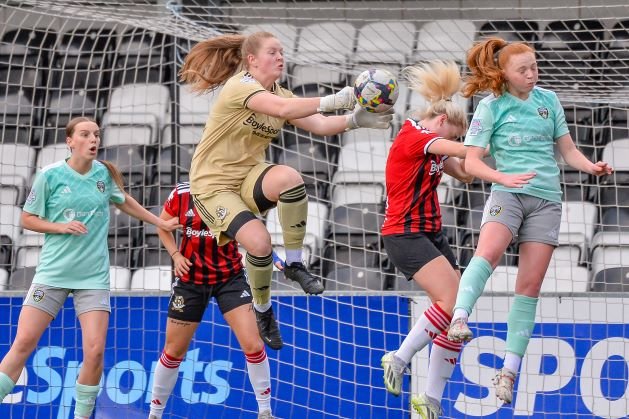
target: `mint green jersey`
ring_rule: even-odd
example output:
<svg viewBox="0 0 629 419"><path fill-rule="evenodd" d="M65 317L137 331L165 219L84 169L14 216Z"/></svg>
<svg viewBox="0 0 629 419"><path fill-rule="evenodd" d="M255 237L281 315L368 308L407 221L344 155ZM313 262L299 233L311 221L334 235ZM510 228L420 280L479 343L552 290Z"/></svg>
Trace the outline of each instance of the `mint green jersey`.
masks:
<svg viewBox="0 0 629 419"><path fill-rule="evenodd" d="M465 146L490 147L491 154L495 158L497 171L508 174L522 174L532 172L537 174L522 188L508 188L498 184L492 185L492 190L500 190L515 193L522 193L555 202L561 202L562 193L560 185L560 174L554 151L555 141L569 132L565 119L564 111L555 93L535 86L526 100L522 100L506 92L498 97L491 95L481 100L475 112L465 139Z"/></svg>
<svg viewBox="0 0 629 419"><path fill-rule="evenodd" d="M26 212L55 223L66 223L76 220L85 224L88 232L83 235L61 234L46 234L39 262L33 282L61 288L74 289L109 289L109 259L107 239L109 223L109 202L124 203L125 196L112 179L106 166L94 160L91 170L83 176L69 166L66 161L60 161L45 167L37 175L23 209Z"/></svg>

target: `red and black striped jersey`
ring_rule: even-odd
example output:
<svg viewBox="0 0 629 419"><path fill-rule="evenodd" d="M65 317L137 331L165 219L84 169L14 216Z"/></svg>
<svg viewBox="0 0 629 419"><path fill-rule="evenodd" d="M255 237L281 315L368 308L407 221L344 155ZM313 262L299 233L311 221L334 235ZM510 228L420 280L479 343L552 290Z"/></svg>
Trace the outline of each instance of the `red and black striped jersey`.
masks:
<svg viewBox="0 0 629 419"><path fill-rule="evenodd" d="M197 213L193 203L188 182L178 183L169 196L164 205L164 210L169 214L178 218L183 227L182 240L178 250L192 263L189 272L179 279L183 282L190 282L196 284L205 284L210 285L225 282L242 271L243 267L237 243L232 241L223 246L218 246L214 236Z"/></svg>
<svg viewBox="0 0 629 419"><path fill-rule="evenodd" d="M387 198L385 218L382 228L383 235L417 232L437 232L441 230L441 216L437 190L443 171L443 165L447 156L431 154L426 150L436 139L444 138L423 127L416 121L412 119L407 119L393 143L386 163L386 184Z"/></svg>

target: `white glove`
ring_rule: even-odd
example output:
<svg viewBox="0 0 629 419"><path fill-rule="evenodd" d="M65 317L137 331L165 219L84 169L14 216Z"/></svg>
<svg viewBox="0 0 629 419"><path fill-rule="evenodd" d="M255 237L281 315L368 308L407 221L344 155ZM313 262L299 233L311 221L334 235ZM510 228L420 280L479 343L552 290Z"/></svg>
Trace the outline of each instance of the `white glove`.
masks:
<svg viewBox="0 0 629 419"><path fill-rule="evenodd" d="M332 112L339 110L349 110L353 109L356 102L356 98L354 94L354 88L350 86L346 86L341 90L338 93L325 96L320 98L320 102L318 112L324 112L322 113Z"/></svg>
<svg viewBox="0 0 629 419"><path fill-rule="evenodd" d="M359 128L385 129L389 128L394 114L393 108L381 113L375 113L369 112L358 104L352 114L348 115L347 130Z"/></svg>

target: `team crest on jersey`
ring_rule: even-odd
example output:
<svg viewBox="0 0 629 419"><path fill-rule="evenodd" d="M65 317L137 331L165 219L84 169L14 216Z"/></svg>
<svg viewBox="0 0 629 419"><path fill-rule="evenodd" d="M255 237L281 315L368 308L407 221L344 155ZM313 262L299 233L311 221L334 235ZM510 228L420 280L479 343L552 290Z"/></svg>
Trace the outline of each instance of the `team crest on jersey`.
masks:
<svg viewBox="0 0 629 419"><path fill-rule="evenodd" d="M38 303L42 301L45 295L44 291L40 289L38 289L34 291L32 295L32 298L34 302Z"/></svg>
<svg viewBox="0 0 629 419"><path fill-rule="evenodd" d="M547 119L549 115L549 113L548 108L544 107L540 107L538 108L537 109L538 113L543 119Z"/></svg>
<svg viewBox="0 0 629 419"><path fill-rule="evenodd" d="M98 190L102 193L106 192L105 191L105 184L102 180L98 180L96 184Z"/></svg>
<svg viewBox="0 0 629 419"><path fill-rule="evenodd" d="M183 308L185 307L185 304L183 296L178 295L174 297L172 301L171 308L176 311L183 312Z"/></svg>
<svg viewBox="0 0 629 419"><path fill-rule="evenodd" d="M492 216L497 216L501 213L502 207L498 205L495 205L490 208L489 213Z"/></svg>
<svg viewBox="0 0 629 419"><path fill-rule="evenodd" d="M217 206L216 209L216 214L218 219L222 221L226 218L225 217L229 214L229 212L225 207L221 206Z"/></svg>

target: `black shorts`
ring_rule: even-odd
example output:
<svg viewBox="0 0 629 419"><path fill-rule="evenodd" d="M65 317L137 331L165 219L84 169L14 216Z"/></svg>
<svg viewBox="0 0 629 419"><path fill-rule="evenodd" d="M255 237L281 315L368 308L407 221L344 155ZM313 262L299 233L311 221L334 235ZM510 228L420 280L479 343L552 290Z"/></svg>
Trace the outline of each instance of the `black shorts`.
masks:
<svg viewBox="0 0 629 419"><path fill-rule="evenodd" d="M440 232L431 233L425 232L423 233L408 233L389 235L383 235L384 246L389 258L397 269L404 274L407 279L411 280L414 274L418 272L421 268L434 259L440 256L444 256L455 270L459 269L456 258L450 247L446 237Z"/></svg>
<svg viewBox="0 0 629 419"><path fill-rule="evenodd" d="M213 285L203 285L186 282L176 281L173 285L168 311L168 318L197 323L201 322L203 315L211 297L215 297L221 311L224 314L238 307L252 302L251 290L248 284L243 270L235 276L222 283Z"/></svg>

